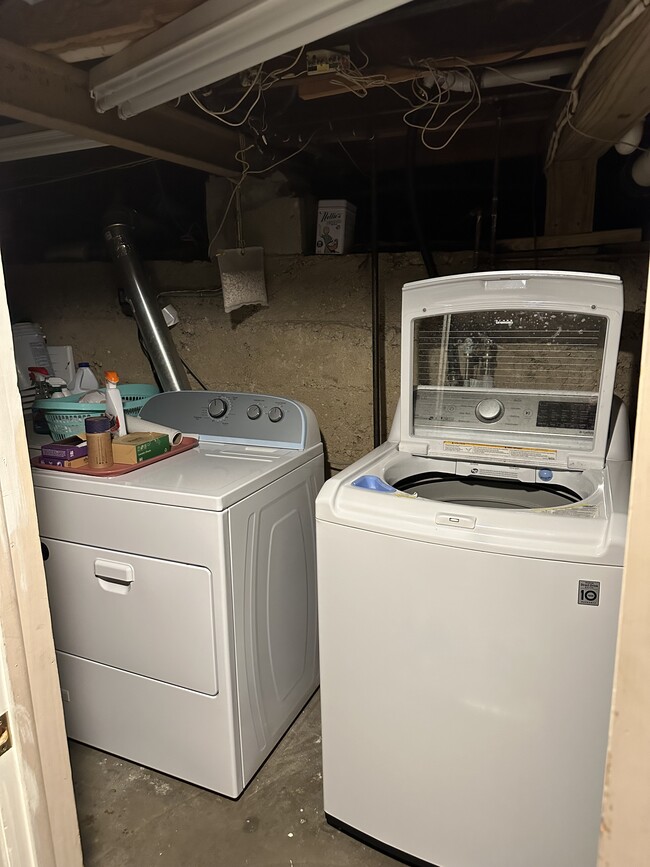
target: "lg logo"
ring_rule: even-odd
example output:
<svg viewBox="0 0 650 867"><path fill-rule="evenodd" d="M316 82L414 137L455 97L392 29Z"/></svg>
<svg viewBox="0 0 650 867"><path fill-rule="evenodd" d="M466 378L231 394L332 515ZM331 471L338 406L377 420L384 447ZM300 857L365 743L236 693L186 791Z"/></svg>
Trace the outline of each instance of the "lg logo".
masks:
<svg viewBox="0 0 650 867"><path fill-rule="evenodd" d="M599 605L600 590L600 582L596 581L588 581L580 580L578 583L578 604L584 605L597 606Z"/></svg>

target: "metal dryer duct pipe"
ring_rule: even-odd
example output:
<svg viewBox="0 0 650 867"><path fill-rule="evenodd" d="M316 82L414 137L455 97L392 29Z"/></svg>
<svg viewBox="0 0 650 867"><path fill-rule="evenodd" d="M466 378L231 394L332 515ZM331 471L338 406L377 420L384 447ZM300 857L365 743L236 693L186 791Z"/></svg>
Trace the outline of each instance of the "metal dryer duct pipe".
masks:
<svg viewBox="0 0 650 867"><path fill-rule="evenodd" d="M163 391L174 391L191 390L190 384L180 359L154 292L151 287L131 238L132 227L126 219L106 224L104 235L110 254L118 269L127 299L131 305L144 345Z"/></svg>

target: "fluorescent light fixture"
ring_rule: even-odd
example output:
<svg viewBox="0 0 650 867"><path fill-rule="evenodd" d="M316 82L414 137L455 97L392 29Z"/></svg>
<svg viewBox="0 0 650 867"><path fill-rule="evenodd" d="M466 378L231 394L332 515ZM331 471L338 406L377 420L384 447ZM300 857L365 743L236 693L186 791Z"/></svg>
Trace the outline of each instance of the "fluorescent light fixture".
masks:
<svg viewBox="0 0 650 867"><path fill-rule="evenodd" d="M90 70L90 87L98 112L104 112L117 106L119 117L127 118L307 44L407 3L409 0L209 0L99 64Z"/></svg>
<svg viewBox="0 0 650 867"><path fill-rule="evenodd" d="M105 147L103 143L91 140L83 139L64 132L51 130L25 123L12 123L0 127L0 162L6 162L100 147Z"/></svg>

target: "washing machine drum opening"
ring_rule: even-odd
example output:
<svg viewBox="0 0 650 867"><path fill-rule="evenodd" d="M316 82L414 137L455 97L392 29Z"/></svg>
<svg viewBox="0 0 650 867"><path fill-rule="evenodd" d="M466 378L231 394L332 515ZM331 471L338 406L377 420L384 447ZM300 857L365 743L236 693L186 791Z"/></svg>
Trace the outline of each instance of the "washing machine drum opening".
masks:
<svg viewBox="0 0 650 867"><path fill-rule="evenodd" d="M550 508L567 505L581 501L583 497L565 486L543 484L545 485L528 484L513 480L470 477L460 477L442 473L430 472L410 476L392 484L396 489L408 493L414 493L423 498L451 504L500 509L531 509Z"/></svg>

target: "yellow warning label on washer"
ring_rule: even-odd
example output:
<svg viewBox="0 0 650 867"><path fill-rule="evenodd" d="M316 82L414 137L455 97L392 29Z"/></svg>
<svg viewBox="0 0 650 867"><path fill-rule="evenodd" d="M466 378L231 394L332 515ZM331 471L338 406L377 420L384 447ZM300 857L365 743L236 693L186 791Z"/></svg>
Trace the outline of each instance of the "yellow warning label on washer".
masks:
<svg viewBox="0 0 650 867"><path fill-rule="evenodd" d="M557 450L553 449L522 447L506 445L497 445L451 441L443 441L443 451L459 455L497 459L513 463L532 463L545 465L557 461Z"/></svg>

